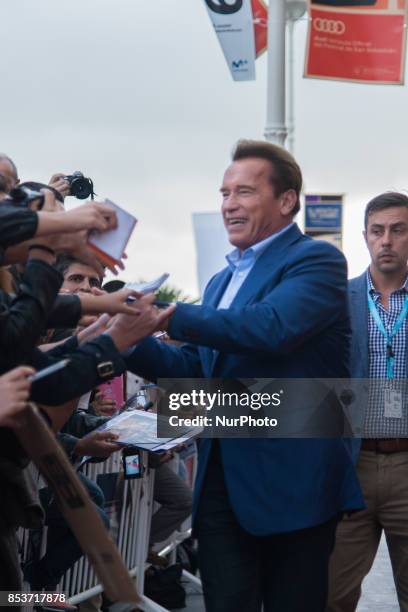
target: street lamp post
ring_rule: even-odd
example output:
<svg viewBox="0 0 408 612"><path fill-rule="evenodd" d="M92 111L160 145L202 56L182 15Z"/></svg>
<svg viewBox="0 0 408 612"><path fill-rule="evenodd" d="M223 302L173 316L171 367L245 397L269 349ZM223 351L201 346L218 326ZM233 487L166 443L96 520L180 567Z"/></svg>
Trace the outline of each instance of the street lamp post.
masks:
<svg viewBox="0 0 408 612"><path fill-rule="evenodd" d="M270 0L268 12L268 35L267 100L267 117L265 131L265 139L284 147L286 139L289 133L288 144L289 150L293 152L294 142L294 23L304 15L307 3L303 0ZM286 43L285 39L286 29L286 21L288 21L289 35L288 80L288 112L287 117L289 122L286 122Z"/></svg>
<svg viewBox="0 0 408 612"><path fill-rule="evenodd" d="M286 99L285 82L285 36L286 14L286 0L271 0L269 4L268 13L268 25L267 48L268 59L267 64L267 117L265 131L265 138L274 143L283 146L288 132L285 120L285 103Z"/></svg>

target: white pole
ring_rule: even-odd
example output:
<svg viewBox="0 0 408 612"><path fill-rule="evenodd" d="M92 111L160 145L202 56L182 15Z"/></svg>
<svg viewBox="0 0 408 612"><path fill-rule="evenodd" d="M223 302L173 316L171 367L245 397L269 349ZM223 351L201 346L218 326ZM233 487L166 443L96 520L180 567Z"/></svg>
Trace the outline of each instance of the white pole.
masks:
<svg viewBox="0 0 408 612"><path fill-rule="evenodd" d="M288 131L287 148L293 155L294 151L295 131L294 106L294 22L291 18L288 21L288 91L287 89Z"/></svg>
<svg viewBox="0 0 408 612"><path fill-rule="evenodd" d="M288 149L292 154L294 153L295 131L295 114L294 110L295 88L295 60L294 37L294 30L295 22L302 18L307 8L305 0L286 0L286 16L288 24L288 86L287 93L288 103L287 107L288 117Z"/></svg>
<svg viewBox="0 0 408 612"><path fill-rule="evenodd" d="M265 130L265 138L273 143L284 146L286 137L288 132L285 122L285 39L286 17L286 0L270 0L268 11L268 30L267 49L268 57L267 80L267 120Z"/></svg>

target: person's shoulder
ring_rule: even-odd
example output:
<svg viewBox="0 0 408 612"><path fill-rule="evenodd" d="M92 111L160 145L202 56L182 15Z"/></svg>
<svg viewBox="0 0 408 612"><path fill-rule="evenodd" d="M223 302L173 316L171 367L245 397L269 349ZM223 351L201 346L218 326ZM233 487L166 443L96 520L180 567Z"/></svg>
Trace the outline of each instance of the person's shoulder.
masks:
<svg viewBox="0 0 408 612"><path fill-rule="evenodd" d="M348 285L349 291L351 292L366 291L367 276L367 272L365 270L362 274L349 280Z"/></svg>
<svg viewBox="0 0 408 612"><path fill-rule="evenodd" d="M303 235L296 245L297 247L296 251L304 257L321 257L327 260L341 261L346 263L346 258L340 249L327 241L315 239L305 235Z"/></svg>

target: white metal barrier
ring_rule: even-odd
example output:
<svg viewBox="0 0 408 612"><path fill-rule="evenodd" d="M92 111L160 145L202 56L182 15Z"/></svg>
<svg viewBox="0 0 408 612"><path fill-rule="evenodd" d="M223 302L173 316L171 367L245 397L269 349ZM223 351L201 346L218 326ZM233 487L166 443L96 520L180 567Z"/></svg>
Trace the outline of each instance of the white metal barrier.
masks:
<svg viewBox="0 0 408 612"><path fill-rule="evenodd" d="M116 502L116 511L111 518L111 531L124 562L130 573L135 578L138 591L142 598L139 608L147 612L167 612L164 608L147 598L144 594L144 577L149 546L150 526L153 506L154 470L148 468L147 453L141 453L141 460L146 468L141 479L123 480L121 453L115 453L104 462L87 464L82 472L93 481L97 481L98 476L110 474L117 475L117 489L120 493ZM70 602L74 604L80 603L101 592L103 588L99 583L94 571L87 558L83 556L71 569L67 571L56 590L67 593ZM176 546L190 535L189 523L185 521L180 532L175 532L159 555L164 556L175 550ZM23 559L27 552L28 533L21 530L22 553ZM199 587L201 583L199 579L187 572L183 572L184 577ZM195 457L192 473L194 479L196 466ZM119 518L116 523L115 516Z"/></svg>

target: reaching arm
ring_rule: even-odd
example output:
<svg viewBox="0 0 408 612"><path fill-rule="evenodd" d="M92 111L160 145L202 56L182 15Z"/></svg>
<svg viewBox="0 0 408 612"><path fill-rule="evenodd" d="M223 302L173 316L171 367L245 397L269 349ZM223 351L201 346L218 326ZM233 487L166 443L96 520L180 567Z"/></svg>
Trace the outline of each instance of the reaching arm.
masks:
<svg viewBox="0 0 408 612"><path fill-rule="evenodd" d="M218 310L212 307L183 304L178 304L170 322L169 331L172 338L210 347L219 351L232 353L253 351L281 354L288 354L330 325L338 318L346 299L347 278L345 258L331 246L316 242L310 245L304 259L298 259L289 265L280 283L260 298L259 302L238 307Z"/></svg>
<svg viewBox="0 0 408 612"><path fill-rule="evenodd" d="M126 364L128 370L155 383L158 378L169 378L173 377L182 378L201 378L203 374L199 357L197 347L190 345L185 345L181 347L174 347L153 338L147 338L138 344L131 353L124 357Z"/></svg>
<svg viewBox="0 0 408 612"><path fill-rule="evenodd" d="M61 275L54 269L43 261L35 259L29 261L24 272L17 296L12 296L0 291L0 340L2 348L2 356L0 362L4 362L5 366L17 365L27 359L46 327L47 318L62 281Z"/></svg>

